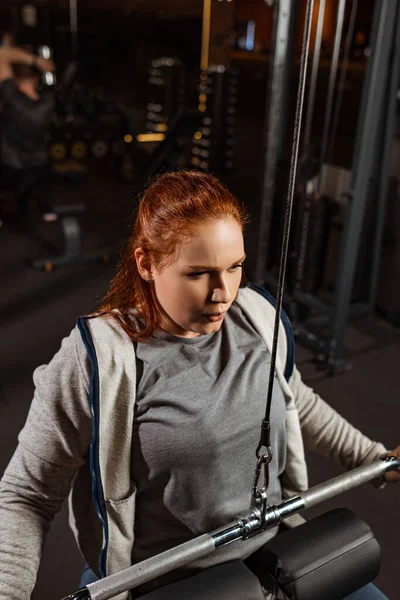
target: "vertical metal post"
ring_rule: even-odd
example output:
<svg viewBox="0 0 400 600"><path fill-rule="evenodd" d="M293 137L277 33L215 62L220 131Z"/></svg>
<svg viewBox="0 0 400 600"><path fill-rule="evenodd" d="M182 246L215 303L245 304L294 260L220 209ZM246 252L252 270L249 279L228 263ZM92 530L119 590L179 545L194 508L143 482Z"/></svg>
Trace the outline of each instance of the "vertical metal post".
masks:
<svg viewBox="0 0 400 600"><path fill-rule="evenodd" d="M70 14L70 30L71 38L72 56L75 61L79 60L78 59L78 28L77 5L77 0L70 0L69 4Z"/></svg>
<svg viewBox="0 0 400 600"><path fill-rule="evenodd" d="M359 125L365 123L365 115L368 98L368 89L370 91L372 70L373 65L372 62L372 52L376 47L380 21L380 12L378 8L379 2L376 0L373 16L369 44L370 56L367 65L366 73L364 77L362 93L360 105L358 124L356 132L354 149L353 152L353 165L358 164L358 160L361 144L361 139L363 132L363 128Z"/></svg>
<svg viewBox="0 0 400 600"><path fill-rule="evenodd" d="M329 79L328 92L327 96L328 100L326 108L325 118L321 148L321 165L325 163L332 115L333 100L337 74L340 48L343 28L345 4L345 0L340 0L337 15L337 19L335 36L334 47L331 66Z"/></svg>
<svg viewBox="0 0 400 600"><path fill-rule="evenodd" d="M202 33L201 56L200 67L203 71L207 69L209 65L209 51L210 37L211 15L211 4L212 0L203 0L203 12Z"/></svg>
<svg viewBox="0 0 400 600"><path fill-rule="evenodd" d="M307 112L303 140L303 159L306 159L308 154L311 137L311 128L314 111L316 88L319 67L321 47L323 26L325 11L325 0L320 0L319 6L318 19L313 55L310 84L307 102Z"/></svg>
<svg viewBox="0 0 400 600"><path fill-rule="evenodd" d="M358 7L358 0L352 0L352 6L348 29L346 36L345 45L340 77L338 83L338 92L331 126L328 146L324 160L329 164L332 159L333 151L337 133L344 89L350 56L356 18Z"/></svg>
<svg viewBox="0 0 400 600"><path fill-rule="evenodd" d="M275 32L273 62L268 80L269 103L265 120L265 144L266 150L264 166L258 245L255 272L255 282L263 284L266 265L272 215L278 154L282 146L282 137L285 129L284 124L285 112L282 108L286 101L286 91L284 87L288 87L288 73L291 69L290 56L291 43L294 37L293 32L293 17L296 13L296 0L280 0L275 5L276 28Z"/></svg>
<svg viewBox="0 0 400 600"><path fill-rule="evenodd" d="M379 180L377 191L374 236L372 254L372 263L369 271L370 275L369 280L368 298L367 301L369 309L372 313L375 305L381 253L382 234L385 220L387 203L390 163L390 157L393 144L393 136L396 117L396 113L397 95L399 87L400 71L400 7L398 2L398 12L397 16L393 52L392 63L388 73L388 101L387 106L384 106L382 113L382 129L384 138L381 150L381 156L378 161L379 167Z"/></svg>
<svg viewBox="0 0 400 600"><path fill-rule="evenodd" d="M375 10L379 12L379 19L375 45L372 49L370 60L372 61L363 122L357 125L361 128L359 152L356 162L353 166L349 205L347 212L340 253L334 301L331 312L331 334L327 359L330 364L334 366L341 362L344 350L344 331L348 319L354 274L369 185L369 174L373 165L374 150L379 133L379 119L383 106L386 78L396 21L398 0L382 0L375 5Z"/></svg>

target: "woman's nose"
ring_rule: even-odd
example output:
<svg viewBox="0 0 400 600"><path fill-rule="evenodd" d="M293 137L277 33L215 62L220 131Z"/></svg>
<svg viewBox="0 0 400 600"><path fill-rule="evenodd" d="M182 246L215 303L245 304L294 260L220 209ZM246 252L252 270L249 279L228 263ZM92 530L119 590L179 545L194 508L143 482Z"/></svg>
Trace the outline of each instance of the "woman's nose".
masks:
<svg viewBox="0 0 400 600"><path fill-rule="evenodd" d="M211 300L214 302L218 302L222 304L226 304L230 302L231 298L231 293L229 287L225 279L221 279L215 283L212 289L212 295Z"/></svg>

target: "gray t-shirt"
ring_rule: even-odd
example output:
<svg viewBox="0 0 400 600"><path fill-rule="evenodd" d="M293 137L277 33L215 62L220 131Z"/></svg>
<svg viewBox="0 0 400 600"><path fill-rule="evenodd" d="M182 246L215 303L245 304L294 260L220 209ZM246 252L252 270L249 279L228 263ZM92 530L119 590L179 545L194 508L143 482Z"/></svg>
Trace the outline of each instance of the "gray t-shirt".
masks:
<svg viewBox="0 0 400 600"><path fill-rule="evenodd" d="M263 341L235 302L229 310L219 331L208 335L187 339L159 331L148 342L137 344L137 362L141 376L138 385L134 424L133 459L133 476L138 488L136 505L135 540L132 559L136 563L204 533L226 525L239 516L249 512L256 459L255 452L259 441L261 424L265 411L270 362L270 355ZM278 503L281 499L280 476L284 470L286 457L285 420L285 402L279 383L275 380L271 416L272 426L271 439L273 458L270 468L269 504ZM275 534L276 530L270 530L249 540L236 542L192 563L190 567L204 567L228 560L247 557ZM175 579L179 574L171 573L153 586Z"/></svg>

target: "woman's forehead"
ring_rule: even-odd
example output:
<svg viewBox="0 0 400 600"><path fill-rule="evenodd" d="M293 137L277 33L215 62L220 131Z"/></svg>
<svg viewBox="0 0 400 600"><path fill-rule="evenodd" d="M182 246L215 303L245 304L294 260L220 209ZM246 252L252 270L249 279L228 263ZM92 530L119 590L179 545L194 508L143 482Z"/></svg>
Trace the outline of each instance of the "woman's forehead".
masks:
<svg viewBox="0 0 400 600"><path fill-rule="evenodd" d="M243 234L240 225L233 219L217 221L205 225L196 230L187 242L178 247L178 261L188 263L193 262L193 265L205 265L218 267L220 262L233 262L243 258L244 250L244 245Z"/></svg>

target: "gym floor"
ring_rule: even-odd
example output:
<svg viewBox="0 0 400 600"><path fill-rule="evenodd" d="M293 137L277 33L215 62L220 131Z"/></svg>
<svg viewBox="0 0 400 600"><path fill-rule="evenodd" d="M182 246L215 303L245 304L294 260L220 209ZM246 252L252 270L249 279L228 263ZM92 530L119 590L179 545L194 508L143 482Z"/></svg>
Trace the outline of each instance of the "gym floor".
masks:
<svg viewBox="0 0 400 600"><path fill-rule="evenodd" d="M33 394L32 372L40 364L47 363L58 349L62 338L73 328L76 317L92 309L105 292L115 270L115 259L105 266L98 261L60 268L50 272L34 271L27 261L49 254L60 253L62 249L60 222L43 223L33 202L30 217L23 223L9 218L0 230L0 276L2 281L0 334L2 354L0 364L0 474L4 470L16 446L18 433L25 420ZM350 357L351 368L342 374L330 378L317 370L308 349L297 347L297 362L307 381L327 401L367 435L382 442L389 448L400 443L397 423L400 419L400 409L397 374L400 351L399 331L376 317L348 325L346 343ZM81 219L84 250L113 246L118 250L126 239L133 205L131 183L118 181L110 174L99 169L77 184L65 183L47 192L60 201L60 194L86 203L87 209ZM398 598L398 532L400 528L400 514L397 508L400 497L400 487L387 487L382 492L368 485L348 493L308 513L317 514L335 506L347 506L369 523L382 547L382 569L376 583L391 600ZM33 600L59 600L77 588L83 563L69 530L65 507L57 516L47 539ZM240 181L233 181L233 191L247 204L253 219L246 234L248 258L247 274L251 281L255 260L258 205L255 170L259 165L241 163ZM324 459L309 455L310 484L323 481L339 472L339 468Z"/></svg>

